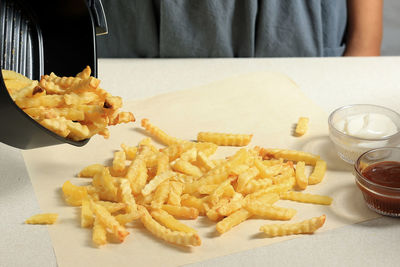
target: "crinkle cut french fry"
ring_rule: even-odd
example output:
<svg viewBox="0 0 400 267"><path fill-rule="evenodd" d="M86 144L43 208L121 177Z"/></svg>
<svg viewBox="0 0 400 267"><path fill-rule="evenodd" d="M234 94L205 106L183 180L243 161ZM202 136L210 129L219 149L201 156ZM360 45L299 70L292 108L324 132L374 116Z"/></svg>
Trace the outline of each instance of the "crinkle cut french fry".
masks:
<svg viewBox="0 0 400 267"><path fill-rule="evenodd" d="M238 193L236 193L230 200L228 204L223 205L217 208L216 211L220 214L224 216L229 216L229 215L243 207L244 201L242 194Z"/></svg>
<svg viewBox="0 0 400 267"><path fill-rule="evenodd" d="M39 123L43 126L52 131L63 137L69 136L70 132L67 122L68 122L65 118L59 117L61 118L46 119L40 120Z"/></svg>
<svg viewBox="0 0 400 267"><path fill-rule="evenodd" d="M119 214L115 216L116 221L118 221L121 226L124 226L129 223L134 221L135 220L139 219L141 215L140 214L139 212L131 212L129 213Z"/></svg>
<svg viewBox="0 0 400 267"><path fill-rule="evenodd" d="M218 147L216 144L205 142L196 143L196 142L185 141L181 141L178 143L173 144L161 150L164 153L169 156L171 162L177 158L181 156L180 155L190 149L195 148L198 152L202 152L207 156L214 154Z"/></svg>
<svg viewBox="0 0 400 267"><path fill-rule="evenodd" d="M105 245L107 242L106 234L107 232L105 226L101 223L99 218L97 216L94 220L92 232L92 239L94 244L98 246Z"/></svg>
<svg viewBox="0 0 400 267"><path fill-rule="evenodd" d="M128 168L128 171L126 175L131 185L132 191L135 194L139 194L144 187L146 183L148 176L147 172L146 163L143 157L136 157L135 159Z"/></svg>
<svg viewBox="0 0 400 267"><path fill-rule="evenodd" d="M133 197L129 182L125 179L123 179L120 184L121 198L122 202L127 205L125 209L126 213L122 214L118 214L115 218L120 224L124 226L124 225L140 218L142 214L138 211L138 207L135 200L134 195ZM119 203L117 204L121 204L123 203Z"/></svg>
<svg viewBox="0 0 400 267"><path fill-rule="evenodd" d="M122 105L122 99L116 96L112 96L103 89L99 88L100 79L90 76L91 71L89 66L76 76L78 77L59 77L53 73L42 76L40 82L31 80L18 74L12 74L10 78L16 78L19 80L5 80L8 87L12 86L17 88L7 88L11 96L17 105L35 120L50 130L63 137L76 141L80 141L91 137L96 134L102 135L105 139L109 137L108 125L112 125L134 121L135 119L131 112L121 112L117 111ZM99 120L105 121L99 124Z"/></svg>
<svg viewBox="0 0 400 267"><path fill-rule="evenodd" d="M26 82L18 80L4 80L4 83L12 99L14 100L16 99L15 94L23 88L30 85L32 82L33 81L27 82Z"/></svg>
<svg viewBox="0 0 400 267"><path fill-rule="evenodd" d="M259 154L264 158L282 158L288 160L297 162L299 161L303 161L308 165L313 165L313 167L320 158L319 156L309 153L301 151L294 150L280 149L273 149L259 148Z"/></svg>
<svg viewBox="0 0 400 267"><path fill-rule="evenodd" d="M64 192L64 197L67 203L74 206L79 206L82 204L82 200L87 197L87 191L86 187L73 185L70 181L66 181L63 185L62 188L63 194Z"/></svg>
<svg viewBox="0 0 400 267"><path fill-rule="evenodd" d="M154 210L151 212L151 216L166 227L172 230L173 231L179 231L187 233L196 233L198 232L194 229L182 223L178 220L177 220L171 215L165 211L163 210Z"/></svg>
<svg viewBox="0 0 400 267"><path fill-rule="evenodd" d="M327 166L326 162L322 160L318 160L316 163L316 164L313 171L308 179L308 183L311 185L317 184L321 182L323 180L327 167Z"/></svg>
<svg viewBox="0 0 400 267"><path fill-rule="evenodd" d="M286 184L275 184L263 189L257 191L253 193L247 195L246 198L256 198L260 197L265 194L270 193L278 193L285 192L291 189L291 186L292 185L284 183Z"/></svg>
<svg viewBox="0 0 400 267"><path fill-rule="evenodd" d="M325 223L326 217L327 216L323 215L322 216L309 219L298 223L294 223L290 224L289 223L281 224L270 224L264 225L260 227L260 231L265 233L271 237L287 235L298 234L309 234L313 233L318 229Z"/></svg>
<svg viewBox="0 0 400 267"><path fill-rule="evenodd" d="M252 214L248 211L247 210L243 208L233 213L221 221L217 223L216 228L219 233L222 234L228 231L233 227L239 224L247 219L251 217Z"/></svg>
<svg viewBox="0 0 400 267"><path fill-rule="evenodd" d="M3 80L19 80L28 83L33 82L29 78L21 74L11 70L7 70L3 69L1 70L2 72Z"/></svg>
<svg viewBox="0 0 400 267"><path fill-rule="evenodd" d="M123 179L120 183L121 196L122 200L123 203L127 204L126 212L129 213L135 213L139 216L138 212L137 211L137 205L134 197L133 197L129 181L125 179Z"/></svg>
<svg viewBox="0 0 400 267"><path fill-rule="evenodd" d="M65 103L66 104L75 106L101 102L100 98L99 97L96 93L92 92L84 92L79 94L75 93L71 93L63 95L51 95L53 96L57 96L62 98Z"/></svg>
<svg viewBox="0 0 400 267"><path fill-rule="evenodd" d="M94 216L92 211L90 207L90 202L88 198L86 198L82 200L81 211L81 227L92 227L94 222Z"/></svg>
<svg viewBox="0 0 400 267"><path fill-rule="evenodd" d="M259 171L259 176L263 178L270 178L276 175L281 171L282 167L282 166L280 163L279 165L267 166L259 159L255 159L254 161L254 165Z"/></svg>
<svg viewBox="0 0 400 267"><path fill-rule="evenodd" d="M157 149L152 143L150 138L145 138L136 146L128 147L122 144L120 153L125 155L123 162L131 159L131 164L122 171L115 164L121 161L115 154L112 166L95 165L86 167L79 175L93 177L92 184L84 187L87 191L87 195L82 201L82 225L93 225L96 218L105 231L111 232L122 241L126 230L123 226L137 219L141 219L146 228L155 235L171 243L188 246L200 245L201 241L195 230L182 223L177 219L195 219L200 215L205 215L211 220L217 222L216 229L221 235L236 225L253 216L265 219L282 220L290 220L297 213L294 209L275 206L274 203L281 199L298 199L305 202L311 202L310 198L303 199L303 195L293 197L289 191L296 185L296 171L300 173L302 166L304 169L307 160L298 160L311 155L300 151L278 150L252 149L241 148L234 154L218 161L209 159L209 155L215 152L216 145L209 143L197 143L186 141L174 143L163 149ZM327 199L313 199L313 203L321 203ZM94 215L87 211L88 201ZM103 244L107 241L99 238L98 245ZM109 116L114 116L113 112L105 113ZM79 203L79 194L74 200ZM198 173L193 172L190 168L197 169ZM298 162L295 169L293 161Z"/></svg>
<svg viewBox="0 0 400 267"><path fill-rule="evenodd" d="M156 126L150 123L148 119L142 119L141 124L144 129L148 132L153 135L163 143L163 144L168 145L176 144L181 142L182 141L174 137L170 136L166 133Z"/></svg>
<svg viewBox="0 0 400 267"><path fill-rule="evenodd" d="M116 202L107 201L99 200L100 201L96 201L96 203L106 208L110 213L114 213L127 208L127 204L126 203Z"/></svg>
<svg viewBox="0 0 400 267"><path fill-rule="evenodd" d="M66 92L64 88L58 84L56 84L52 81L44 79L41 79L39 85L42 88L46 90L46 92L50 93L51 94L60 94L60 95L65 93ZM73 81L69 81L67 82L71 82Z"/></svg>
<svg viewBox="0 0 400 267"><path fill-rule="evenodd" d="M278 193L266 193L258 196L252 195L254 194L247 195L244 199L246 205L251 205L254 203L261 205L271 205L280 200L280 197Z"/></svg>
<svg viewBox="0 0 400 267"><path fill-rule="evenodd" d="M194 162L196 160L197 156L197 151L196 147L194 147L190 149L181 154L180 159L186 161L190 162Z"/></svg>
<svg viewBox="0 0 400 267"><path fill-rule="evenodd" d="M100 197L104 200L113 201L117 201L118 188L114 185L114 180L111 176L109 171L108 168L104 168L101 173L97 173L94 177L92 183L93 181L93 184L98 190Z"/></svg>
<svg viewBox="0 0 400 267"><path fill-rule="evenodd" d="M229 174L228 169L233 166L239 164L243 163L243 161L248 157L248 153L246 149L241 149L229 158L226 162L215 168L211 170L205 175L203 175L200 179L193 182L185 184L184 193L192 193L196 191L197 187L206 184L218 184L224 181L228 178Z"/></svg>
<svg viewBox="0 0 400 267"><path fill-rule="evenodd" d="M104 106L105 108L115 110L121 107L122 107L122 98L118 96L107 96L104 102Z"/></svg>
<svg viewBox="0 0 400 267"><path fill-rule="evenodd" d="M22 88L13 94L12 96L14 100L19 99L26 97L32 96L35 88L38 86L38 82L36 81L34 81L32 82L26 86Z"/></svg>
<svg viewBox="0 0 400 267"><path fill-rule="evenodd" d="M121 144L121 147L124 151L126 155L126 159L129 160L133 160L135 158L137 151L137 147L135 146L128 146L124 144Z"/></svg>
<svg viewBox="0 0 400 267"><path fill-rule="evenodd" d="M145 186L142 190L142 195L146 196L150 194L152 192L163 182L169 179L174 176L174 172L170 171L167 171L157 175L148 183Z"/></svg>
<svg viewBox="0 0 400 267"><path fill-rule="evenodd" d="M183 206L196 208L199 212L199 215L205 215L206 211L204 207L204 202L205 204L204 198L197 198L194 196L188 194L184 194L181 198L181 205Z"/></svg>
<svg viewBox="0 0 400 267"><path fill-rule="evenodd" d="M147 209L140 205L139 207L143 213L141 220L146 229L150 231L153 235L166 241L177 245L188 246L197 246L201 245L201 240L197 233L188 233L177 231L172 231L161 225L152 218Z"/></svg>
<svg viewBox="0 0 400 267"><path fill-rule="evenodd" d="M200 169L196 166L185 160L181 159L177 159L173 165L172 164L172 169L178 172L180 172L189 175L198 177L202 176L202 173Z"/></svg>
<svg viewBox="0 0 400 267"><path fill-rule="evenodd" d="M40 85L47 90L61 90L63 91L69 87L73 85L79 84L82 79L81 77L61 77L57 76L54 72L51 72L50 75L45 75L41 76ZM84 78L88 79L90 75Z"/></svg>
<svg viewBox="0 0 400 267"><path fill-rule="evenodd" d="M208 174L202 178L191 183L186 183L184 186L184 193L193 193L198 190L196 189L200 186L206 184L218 184L223 181L225 181L228 177L228 173L226 170L225 172L214 174L208 175Z"/></svg>
<svg viewBox="0 0 400 267"><path fill-rule="evenodd" d="M215 221L219 221L224 217L216 211L223 206L228 204L229 203L229 199L225 198L222 198L218 203L213 206L211 206L211 208L209 203L205 203L204 206L206 210L206 215L210 220Z"/></svg>
<svg viewBox="0 0 400 267"><path fill-rule="evenodd" d="M295 134L298 136L302 136L303 135L307 132L308 128L308 126L309 118L305 117L299 117L297 125L295 130Z"/></svg>
<svg viewBox="0 0 400 267"><path fill-rule="evenodd" d="M135 122L136 119L135 119L134 115L130 112L119 112L116 116L111 119L110 120L108 124L109 125L115 125L123 123Z"/></svg>
<svg viewBox="0 0 400 267"><path fill-rule="evenodd" d="M90 131L88 127L88 126L80 124L79 122L74 122L69 120L68 119L66 123L70 134L69 132L68 138L69 138L76 141L85 139L89 137Z"/></svg>
<svg viewBox="0 0 400 267"><path fill-rule="evenodd" d="M199 213L199 211L195 208L191 207L179 206L175 206L167 204L163 204L161 208L173 216L178 218L187 219L195 219L198 217Z"/></svg>
<svg viewBox="0 0 400 267"><path fill-rule="evenodd" d="M102 224L105 226L122 242L129 233L124 227L120 225L118 221L107 211L107 209L91 200L90 201L91 209Z"/></svg>
<svg viewBox="0 0 400 267"><path fill-rule="evenodd" d="M178 206L180 206L181 198L181 196L183 192L183 184L179 182L173 181L171 182L170 183L170 190L167 203L171 205Z"/></svg>
<svg viewBox="0 0 400 267"><path fill-rule="evenodd" d="M96 173L102 172L105 167L101 164L92 164L82 169L78 175L78 177L93 178Z"/></svg>
<svg viewBox="0 0 400 267"><path fill-rule="evenodd" d="M56 221L58 217L58 214L54 213L44 213L42 214L38 214L34 215L27 219L25 221L26 224L54 224Z"/></svg>
<svg viewBox="0 0 400 267"><path fill-rule="evenodd" d="M216 144L222 146L245 146L249 144L251 140L253 135L241 134L218 133L212 132L199 132L197 137L197 141L200 142L208 142Z"/></svg>
<svg viewBox="0 0 400 267"><path fill-rule="evenodd" d="M215 165L207 156L204 152L200 151L198 151L196 161L198 165L202 167L207 171L211 170L212 169L216 166Z"/></svg>
<svg viewBox="0 0 400 267"><path fill-rule="evenodd" d="M154 194L153 199L151 203L152 208L156 208L160 209L165 202L167 201L169 194L170 187L170 183L166 181L166 182L161 183L156 189Z"/></svg>
<svg viewBox="0 0 400 267"><path fill-rule="evenodd" d="M157 170L156 175L160 175L162 173L169 171L171 169L169 163L169 158L166 154L162 153L158 153L157 158Z"/></svg>
<svg viewBox="0 0 400 267"><path fill-rule="evenodd" d="M303 161L299 161L296 165L296 169L295 173L296 177L296 184L298 188L298 189L302 190L306 189L306 188L308 184L308 178L306 177L305 170L305 162Z"/></svg>
<svg viewBox="0 0 400 267"><path fill-rule="evenodd" d="M67 120L78 121L82 121L85 119L85 115L83 111L73 108L50 108L38 107L34 107L32 108L28 108L24 109L24 112L38 120L43 119L49 119L53 118L62 117L66 118Z"/></svg>
<svg viewBox="0 0 400 267"><path fill-rule="evenodd" d="M260 216L266 219L277 220L290 220L297 212L295 209L287 208L280 207L271 205L265 205L258 203L253 203L255 202L251 203L247 203L245 207L248 211L255 215Z"/></svg>
<svg viewBox="0 0 400 267"><path fill-rule="evenodd" d="M100 80L92 76L86 77L88 78L78 80L78 82L71 84L72 85L68 87L68 91L74 92L87 91L95 91L98 87L100 83Z"/></svg>
<svg viewBox="0 0 400 267"><path fill-rule="evenodd" d="M243 190L242 190L244 194L249 194L268 187L272 185L273 181L269 178L264 178L262 179L251 179L245 186Z"/></svg>
<svg viewBox="0 0 400 267"><path fill-rule="evenodd" d="M59 95L41 95L43 96L24 98L17 98L16 97L15 102L19 107L23 109L26 108L30 108L37 107L41 106L49 108L53 108L58 107L64 104L64 100L63 96Z"/></svg>
<svg viewBox="0 0 400 267"><path fill-rule="evenodd" d="M113 165L113 169L117 171L123 171L125 168L126 155L124 151L116 151L115 153L114 151L114 156L112 164Z"/></svg>
<svg viewBox="0 0 400 267"><path fill-rule="evenodd" d="M249 165L245 164L240 164L232 166L229 169L229 173L230 175L237 176L248 170L250 168Z"/></svg>
<svg viewBox="0 0 400 267"><path fill-rule="evenodd" d="M213 191L220 185L216 184L207 184L199 186L197 191L199 192L197 193L209 195L213 193Z"/></svg>
<svg viewBox="0 0 400 267"><path fill-rule="evenodd" d="M332 198L328 196L317 195L313 194L304 193L300 192L288 191L289 192L284 192L280 194L281 199L288 200L296 201L299 202L317 204L326 205L330 205L332 202Z"/></svg>
<svg viewBox="0 0 400 267"><path fill-rule="evenodd" d="M86 79L90 77L91 73L91 68L88 66L86 66L83 70L76 75L76 77L83 79Z"/></svg>
<svg viewBox="0 0 400 267"><path fill-rule="evenodd" d="M239 192L244 192L242 191L246 188L245 187L249 182L251 180L257 176L259 172L257 168L255 167L251 167L244 172L239 175L237 181L237 186L236 190Z"/></svg>
<svg viewBox="0 0 400 267"><path fill-rule="evenodd" d="M227 187L231 186L231 179L227 179L227 180L219 184L213 192L211 193L210 198L209 200L212 205L216 205L219 201L220 199L223 195Z"/></svg>

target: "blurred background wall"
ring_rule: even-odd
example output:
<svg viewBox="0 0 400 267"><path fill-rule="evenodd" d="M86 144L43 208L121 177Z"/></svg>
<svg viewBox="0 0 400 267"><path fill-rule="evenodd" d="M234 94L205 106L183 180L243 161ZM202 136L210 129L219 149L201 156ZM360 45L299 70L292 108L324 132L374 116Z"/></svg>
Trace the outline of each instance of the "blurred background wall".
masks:
<svg viewBox="0 0 400 267"><path fill-rule="evenodd" d="M400 0L384 0L384 10L383 19L384 27L382 47L381 51L383 56L400 56Z"/></svg>

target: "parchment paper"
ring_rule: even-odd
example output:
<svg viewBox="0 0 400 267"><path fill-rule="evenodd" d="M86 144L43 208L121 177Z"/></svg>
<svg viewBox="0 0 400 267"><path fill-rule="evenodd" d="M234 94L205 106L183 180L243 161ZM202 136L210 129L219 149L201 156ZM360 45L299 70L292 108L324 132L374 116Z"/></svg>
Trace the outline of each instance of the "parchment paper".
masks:
<svg viewBox="0 0 400 267"><path fill-rule="evenodd" d="M140 119L146 118L173 136L185 139L196 139L198 131L211 131L254 134L250 147L257 145L266 147L298 149L318 154L328 163L328 171L322 183L307 188L306 192L328 195L334 198L332 206L324 206L284 201L279 201L277 205L296 208L298 212L292 220L294 222L323 214L327 216L326 224L315 234L321 234L330 229L378 217L366 207L361 194L355 185L351 166L341 161L337 156L328 136L327 115L320 107L305 97L295 83L285 76L277 73L253 73L247 75L239 76L190 90L181 91L158 96L148 99L125 102L123 110L133 111L138 121L134 124L112 127L110 140L105 140L101 137L94 137L86 146L79 148L68 145L62 145L26 151L23 154L42 212L59 212L59 221L49 229L59 266L134 266L175 266L203 260L294 238L302 238L298 236L269 238L259 232L259 226L273 221L257 219L248 220L221 236L215 231L215 223L201 217L195 221L184 221L197 229L202 239L202 246L193 248L182 248L168 244L152 236L138 223L129 228L130 234L122 244L112 243L100 248L93 247L91 239L91 231L80 227L80 208L67 206L62 197L61 186L67 179L78 185L89 181L75 177L84 166L95 163L109 164L114 152L122 142L135 146L142 138L147 136L140 127ZM299 115L310 117L309 132L301 138L291 136ZM216 158L231 154L238 149L228 147L217 150Z"/></svg>

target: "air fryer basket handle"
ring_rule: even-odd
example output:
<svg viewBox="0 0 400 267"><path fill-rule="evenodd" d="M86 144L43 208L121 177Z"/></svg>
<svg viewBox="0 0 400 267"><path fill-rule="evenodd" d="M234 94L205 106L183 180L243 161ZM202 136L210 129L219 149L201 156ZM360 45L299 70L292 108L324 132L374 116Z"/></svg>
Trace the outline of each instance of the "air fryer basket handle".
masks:
<svg viewBox="0 0 400 267"><path fill-rule="evenodd" d="M88 0L88 5L91 11L94 21L95 25L96 35L103 35L108 33L108 28L105 14L101 0Z"/></svg>

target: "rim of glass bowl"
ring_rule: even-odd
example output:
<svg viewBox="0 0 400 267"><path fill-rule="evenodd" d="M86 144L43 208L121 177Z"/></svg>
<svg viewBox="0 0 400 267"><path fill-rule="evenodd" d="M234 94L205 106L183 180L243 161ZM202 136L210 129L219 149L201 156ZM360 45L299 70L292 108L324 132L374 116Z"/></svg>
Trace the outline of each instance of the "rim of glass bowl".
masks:
<svg viewBox="0 0 400 267"><path fill-rule="evenodd" d="M354 169L357 175L356 174L356 179L360 178L362 181L377 188L387 190L395 193L399 193L399 196L387 195L380 192L376 192L376 191L370 188L367 188L371 191L372 191L377 194L380 195L393 198L400 198L400 188L397 188L386 186L381 185L373 182L365 178L360 171L358 167L363 156L369 153L370 153L381 150L392 150L394 149L399 151L400 153L400 147L383 147L379 148L373 149L367 151L360 155L354 164Z"/></svg>
<svg viewBox="0 0 400 267"><path fill-rule="evenodd" d="M333 117L338 111L354 107L364 106L375 107L383 109L393 113L400 119L400 114L393 110L382 106L370 104L351 104L353 105L348 105L340 107L336 109L329 115L328 120L329 127L337 134L346 137L350 137L356 139L354 140L367 141L382 141L392 139L392 138L398 136L400 139L400 129L398 126L397 133L383 137L379 138L363 138L350 135L344 133L336 128L335 127L332 122L333 118Z"/></svg>

